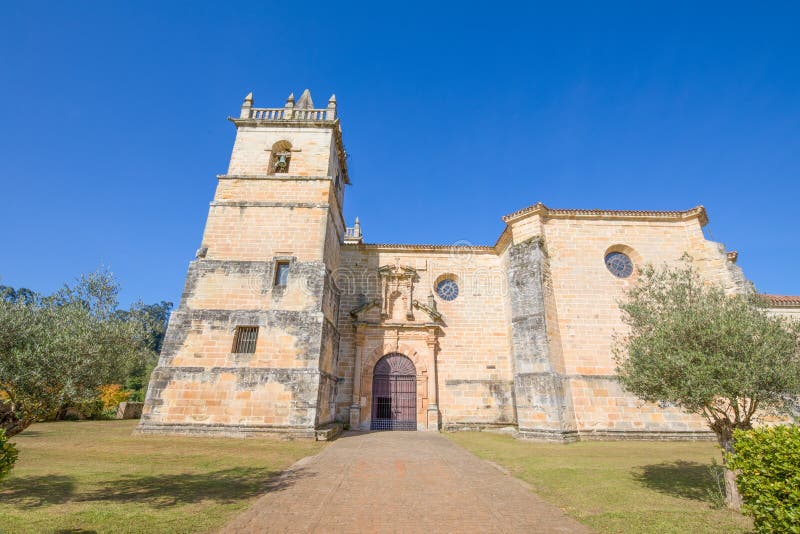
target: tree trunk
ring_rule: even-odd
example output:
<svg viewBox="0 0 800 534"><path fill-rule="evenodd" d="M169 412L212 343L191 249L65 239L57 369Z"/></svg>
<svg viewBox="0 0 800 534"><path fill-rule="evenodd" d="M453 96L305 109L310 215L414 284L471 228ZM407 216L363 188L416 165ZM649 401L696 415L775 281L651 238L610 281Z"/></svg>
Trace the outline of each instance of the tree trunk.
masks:
<svg viewBox="0 0 800 534"><path fill-rule="evenodd" d="M20 419L13 409L12 403L5 401L0 401L0 429L5 430L6 437L11 437L21 432L31 425L33 421L27 418Z"/></svg>
<svg viewBox="0 0 800 534"><path fill-rule="evenodd" d="M741 511L743 501L736 482L736 479L738 472L725 467L724 479L725 483L726 497L725 501L727 506L732 509L737 511Z"/></svg>
<svg viewBox="0 0 800 534"><path fill-rule="evenodd" d="M732 433L727 432L723 434L718 435L718 439L723 451L723 463L725 470L724 477L726 496L725 502L728 507L740 512L743 502L742 497L737 487L736 479L738 472L728 468L726 453L734 453L734 443Z"/></svg>
<svg viewBox="0 0 800 534"><path fill-rule="evenodd" d="M59 407L54 417L55 421L63 421L65 418L69 409L70 405L65 403Z"/></svg>

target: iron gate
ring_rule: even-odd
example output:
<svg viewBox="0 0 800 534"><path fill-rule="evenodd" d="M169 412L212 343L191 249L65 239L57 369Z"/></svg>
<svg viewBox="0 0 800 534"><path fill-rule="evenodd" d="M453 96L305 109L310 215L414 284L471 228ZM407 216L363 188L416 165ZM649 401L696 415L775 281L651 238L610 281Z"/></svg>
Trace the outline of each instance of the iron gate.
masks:
<svg viewBox="0 0 800 534"><path fill-rule="evenodd" d="M393 354L384 357L376 364L373 380L371 430L416 430L416 376L413 364L407 357L397 354Z"/></svg>

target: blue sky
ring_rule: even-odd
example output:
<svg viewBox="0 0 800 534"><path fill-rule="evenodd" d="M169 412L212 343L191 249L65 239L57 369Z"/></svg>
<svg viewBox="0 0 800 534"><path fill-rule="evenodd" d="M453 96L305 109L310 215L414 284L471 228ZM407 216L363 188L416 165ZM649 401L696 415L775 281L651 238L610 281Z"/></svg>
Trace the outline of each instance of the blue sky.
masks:
<svg viewBox="0 0 800 534"><path fill-rule="evenodd" d="M0 175L3 181L0 214L0 283L48 292L82 272L109 265L123 285L121 302L179 300L188 263L200 242L217 175L226 171L235 131L225 117L237 114L242 98L252 89L257 106L281 106L289 92L309 87L319 106L336 92L354 184L346 191L346 219L360 216L369 242L492 243L503 228L500 216L538 201L558 208L686 209L703 203L710 213L709 236L740 252L740 264L762 292L800 295L798 220L800 179L800 3L675 2L651 3L369 3L33 2L4 3L0 25Z"/></svg>

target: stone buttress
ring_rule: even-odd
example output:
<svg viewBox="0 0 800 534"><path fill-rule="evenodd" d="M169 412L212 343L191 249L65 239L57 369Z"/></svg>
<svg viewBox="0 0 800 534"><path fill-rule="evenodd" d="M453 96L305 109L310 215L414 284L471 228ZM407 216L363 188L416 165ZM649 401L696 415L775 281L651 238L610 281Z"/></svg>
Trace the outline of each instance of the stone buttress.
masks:
<svg viewBox="0 0 800 534"><path fill-rule="evenodd" d="M563 377L563 367L556 359L548 334L548 315L546 306L548 286L546 282L548 271L547 257L542 237L536 236L516 244L512 244L509 251L507 272L511 318L511 332L514 387L518 428L521 437L556 441L573 439L574 429L573 413L569 393L565 391L567 385Z"/></svg>

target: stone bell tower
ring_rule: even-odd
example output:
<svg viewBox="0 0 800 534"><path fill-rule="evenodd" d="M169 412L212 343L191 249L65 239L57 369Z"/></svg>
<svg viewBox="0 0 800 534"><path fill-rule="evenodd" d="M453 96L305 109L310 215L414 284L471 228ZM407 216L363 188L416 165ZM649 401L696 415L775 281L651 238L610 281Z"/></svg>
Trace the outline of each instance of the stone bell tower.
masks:
<svg viewBox="0 0 800 534"><path fill-rule="evenodd" d="M218 184L196 259L190 264L180 305L172 315L159 363L152 375L140 427L140 432L241 435L256 433L285 433L297 436L312 436L315 429L333 420L337 383L339 293L331 274L338 268L345 227L342 212L343 190L349 179L334 95L324 108L315 108L308 89L296 100L291 94L282 108L255 108L252 93L246 96L238 118L228 118L238 128L227 174L218 176Z"/></svg>

